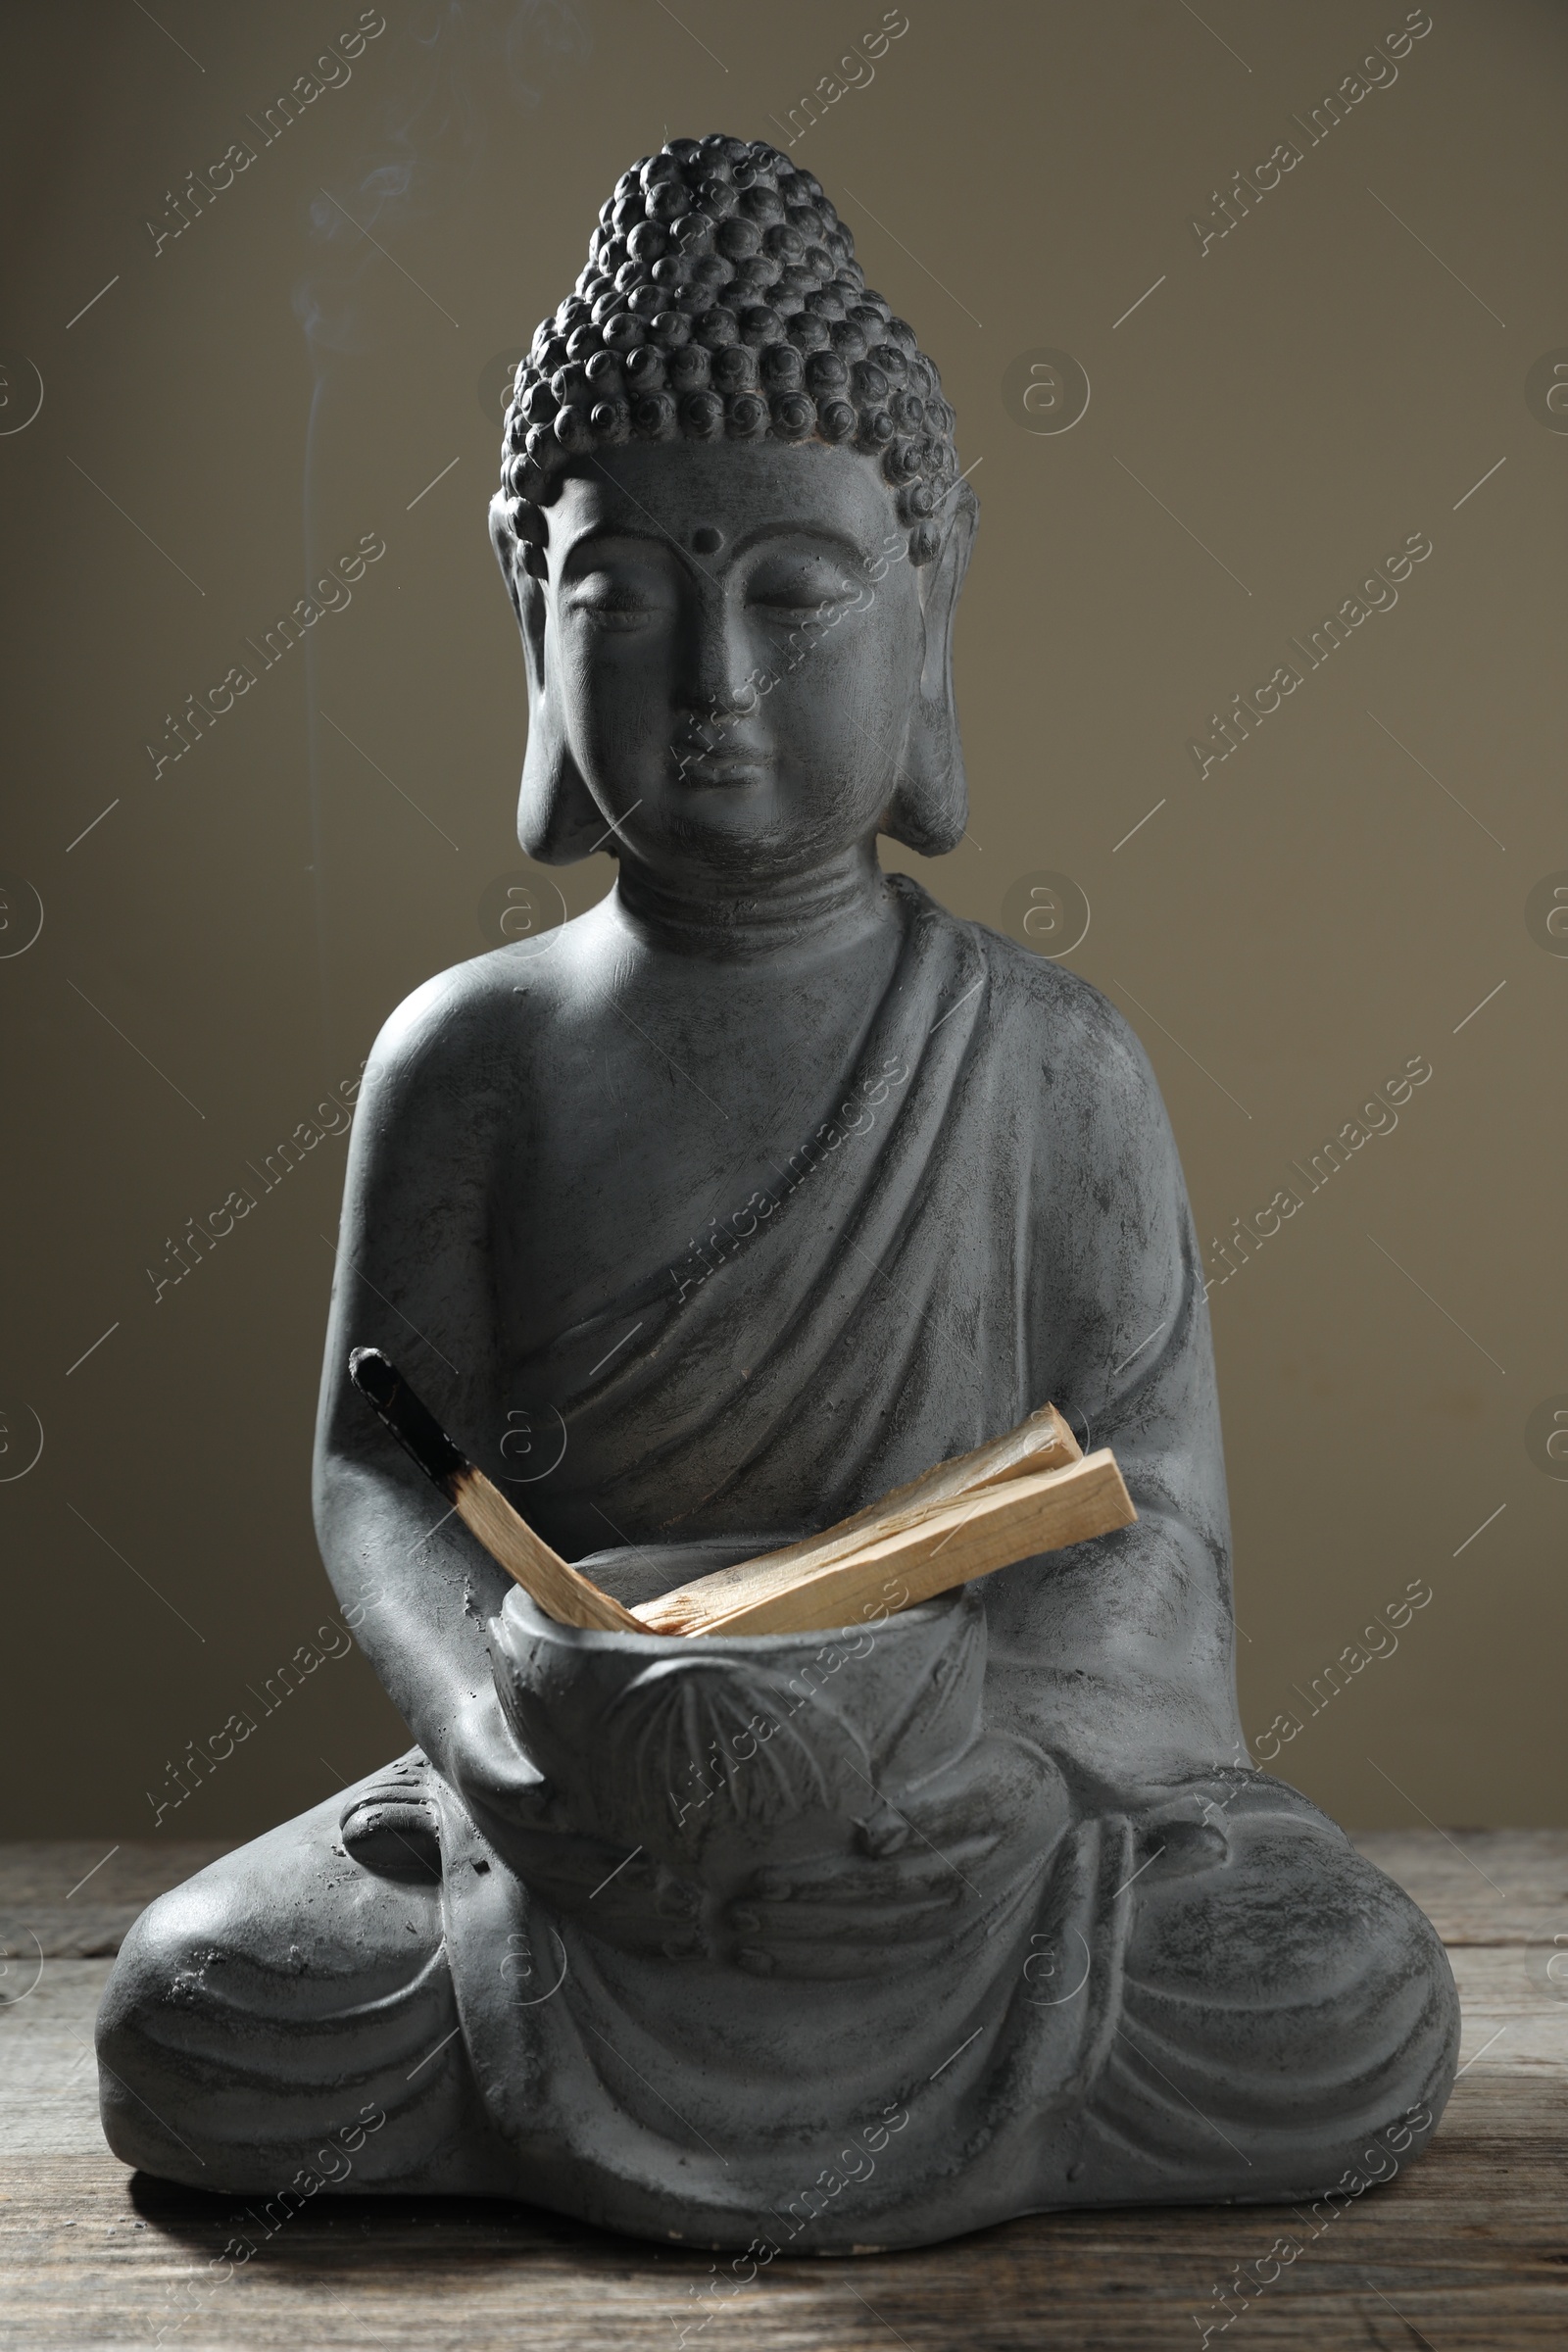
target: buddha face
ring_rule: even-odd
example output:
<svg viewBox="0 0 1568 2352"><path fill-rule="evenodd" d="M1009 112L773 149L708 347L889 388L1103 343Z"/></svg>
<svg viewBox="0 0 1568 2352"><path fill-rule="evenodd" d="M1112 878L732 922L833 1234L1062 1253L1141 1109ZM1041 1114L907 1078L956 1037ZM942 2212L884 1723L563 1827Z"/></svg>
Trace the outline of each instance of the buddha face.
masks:
<svg viewBox="0 0 1568 2352"><path fill-rule="evenodd" d="M547 579L516 581L534 683L534 720L589 789L614 852L660 872L677 870L751 885L804 871L877 832L909 756L924 701L947 706L948 629L963 550L917 568L876 462L824 444L688 442L619 448L574 469L548 510Z"/></svg>

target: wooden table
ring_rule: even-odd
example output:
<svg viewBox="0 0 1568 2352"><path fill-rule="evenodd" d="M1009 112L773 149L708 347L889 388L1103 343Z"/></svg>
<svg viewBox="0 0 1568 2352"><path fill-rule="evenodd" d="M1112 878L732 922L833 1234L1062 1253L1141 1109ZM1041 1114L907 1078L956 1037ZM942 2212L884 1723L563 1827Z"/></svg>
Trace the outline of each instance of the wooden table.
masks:
<svg viewBox="0 0 1568 2352"><path fill-rule="evenodd" d="M1032 2218L911 2255L779 2264L722 2305L708 2290L709 2258L603 2235L531 2209L445 2200L322 2200L299 2213L228 2282L207 2267L228 2236L227 2202L130 2176L106 2150L98 2130L90 2027L112 1954L135 1911L221 1849L171 1844L102 1848L78 1844L0 1846L0 2343L32 2351L167 2343L194 2352L286 2346L288 2352L1035 2352L1036 2347L1194 2347L1217 2314L1212 2292L1300 2224L1274 2208L1131 2210ZM1568 1984L1559 1998L1544 1971L1553 1932L1568 1934L1568 1831L1375 1833L1357 1840L1435 1919L1450 1950L1466 2015L1460 2080L1431 2152L1388 2186L1365 2194L1249 2302L1215 2345L1491 2352L1568 2343Z"/></svg>

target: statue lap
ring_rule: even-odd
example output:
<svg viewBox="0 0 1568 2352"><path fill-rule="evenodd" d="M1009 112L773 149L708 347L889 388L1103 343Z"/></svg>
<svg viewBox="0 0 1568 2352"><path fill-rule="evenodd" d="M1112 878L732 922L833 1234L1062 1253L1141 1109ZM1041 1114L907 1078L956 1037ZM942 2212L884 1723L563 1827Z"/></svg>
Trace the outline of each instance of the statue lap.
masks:
<svg viewBox="0 0 1568 2352"><path fill-rule="evenodd" d="M516 2194L515 2160L486 2120L466 2047L446 1950L427 1765L418 1751L214 1864L142 1914L119 1957L99 2024L107 2132L122 2161L198 2187L216 2174L229 2192L272 2195L298 2167L341 2174L318 2185L349 2191ZM1150 1849L1132 1895L1115 2024L1103 2061L1076 2112L1039 2117L1043 2206L1300 2196L1328 2189L1360 2161L1365 2140L1407 2118L1406 2148L1428 2137L1450 2082L1460 2022L1450 1970L1435 1932L1414 1904L1298 1793L1263 1775L1245 1775L1222 1813L1146 1824L1138 1850ZM368 2134L347 2172L322 2160L335 2135L358 2121Z"/></svg>

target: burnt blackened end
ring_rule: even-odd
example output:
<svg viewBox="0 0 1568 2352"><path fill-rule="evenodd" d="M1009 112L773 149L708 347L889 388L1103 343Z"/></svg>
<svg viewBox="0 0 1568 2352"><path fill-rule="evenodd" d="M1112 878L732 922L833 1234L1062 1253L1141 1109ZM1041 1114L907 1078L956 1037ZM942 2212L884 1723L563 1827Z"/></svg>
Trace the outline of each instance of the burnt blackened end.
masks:
<svg viewBox="0 0 1568 2352"><path fill-rule="evenodd" d="M354 1348L349 1356L349 1372L353 1383L383 1423L416 1463L450 1497L450 1480L471 1466L386 1355L374 1348Z"/></svg>

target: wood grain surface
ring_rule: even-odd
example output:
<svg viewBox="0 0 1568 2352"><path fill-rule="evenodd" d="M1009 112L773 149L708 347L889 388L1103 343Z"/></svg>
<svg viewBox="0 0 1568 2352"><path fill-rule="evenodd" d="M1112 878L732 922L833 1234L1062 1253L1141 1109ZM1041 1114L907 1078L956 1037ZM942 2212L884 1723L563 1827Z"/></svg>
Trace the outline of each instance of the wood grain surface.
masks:
<svg viewBox="0 0 1568 2352"><path fill-rule="evenodd" d="M589 1629L641 1633L647 1630L617 1601L580 1574L550 1547L477 1468L470 1465L454 1474L449 1487L457 1513L485 1548L551 1617L564 1624Z"/></svg>
<svg viewBox="0 0 1568 2352"><path fill-rule="evenodd" d="M906 1518L899 1514L890 1532L866 1529L854 1547L823 1562L789 1560L781 1567L771 1554L719 1571L639 1606L637 1613L648 1630L694 1635L831 1630L880 1618L1020 1560L1059 1549L1132 1523L1138 1517L1110 1448L1035 1475L1011 1476Z"/></svg>
<svg viewBox="0 0 1568 2352"><path fill-rule="evenodd" d="M460 2200L322 2199L298 2214L230 2278L211 2266L235 2227L231 2203L128 2175L105 2150L97 2130L90 2026L109 1962L79 1957L78 1908L95 1888L97 1929L211 1858L214 1848L143 1843L104 1859L87 1845L0 1847L0 1915L8 1924L0 2037L0 2344L43 2352L166 2343L193 2352L1026 2352L1065 2346L1131 2352L1199 2344L1219 2287L1301 2224L1271 2207L1146 2209L1035 2217L913 2254L778 2264L729 2299L715 2295L709 2257L608 2236L533 2209ZM1448 1941L1466 2016L1460 2079L1437 2138L1422 2160L1344 2212L1211 2344L1339 2351L1513 2352L1568 2344L1568 2008L1544 1974L1552 1935L1568 1932L1568 1832L1374 1833L1356 1841L1423 1904Z"/></svg>
<svg viewBox="0 0 1568 2352"><path fill-rule="evenodd" d="M883 1536L911 1525L946 1502L1012 1478L1061 1467L1080 1458L1082 1450L1062 1415L1049 1402L1013 1429L968 1452L943 1462L815 1535L708 1576L641 1607L638 1612L652 1626L662 1603L696 1592L716 1596L728 1582L761 1570L812 1572Z"/></svg>

